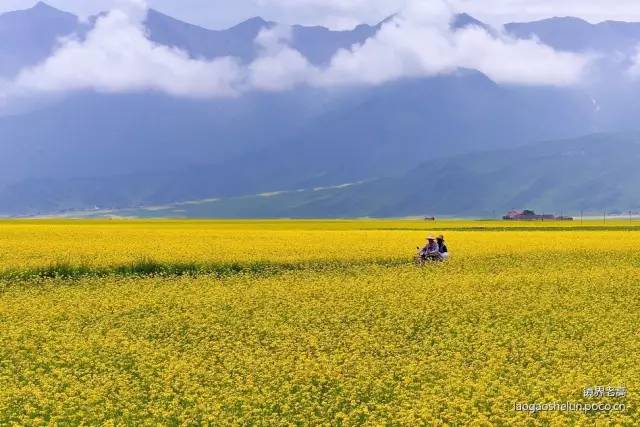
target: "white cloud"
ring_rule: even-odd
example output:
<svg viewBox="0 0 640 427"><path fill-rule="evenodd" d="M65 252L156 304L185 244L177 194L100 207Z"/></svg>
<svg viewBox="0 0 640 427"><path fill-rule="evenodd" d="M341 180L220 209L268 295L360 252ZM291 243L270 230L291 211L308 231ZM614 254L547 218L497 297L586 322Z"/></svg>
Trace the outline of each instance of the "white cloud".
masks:
<svg viewBox="0 0 640 427"><path fill-rule="evenodd" d="M500 83L565 86L579 83L590 60L587 56L564 52L556 52L552 48L532 40L516 40L503 35L497 38L491 36L479 28L470 28L455 34L454 38L459 57L457 63L462 66L479 70L495 81Z"/></svg>
<svg viewBox="0 0 640 427"><path fill-rule="evenodd" d="M262 49L261 55L248 66L249 74L249 80L246 87L249 90L254 89L270 91L286 90L311 80L319 70L312 66L306 58L297 51L289 47L287 43L291 40L291 28L286 26L276 26L275 28L261 32L255 41Z"/></svg>
<svg viewBox="0 0 640 427"><path fill-rule="evenodd" d="M493 35L479 28L469 28L454 32L448 27L453 12L447 3L437 0L426 2L418 0L410 1L402 12L365 43L337 53L328 67L321 69L313 66L298 52L288 46L291 31L285 26L263 31L256 40L261 50L259 57L247 66L232 58L221 58L210 61L190 58L184 51L155 44L147 38L142 24L146 8L142 0L124 0L122 4L100 19L85 40L72 39L64 41L59 49L42 64L22 72L11 86L12 93L59 93L82 90L92 90L103 92L158 91L177 96L201 97L234 96L250 90L280 91L303 85L326 87L363 84L378 84L405 77L419 77L450 73L462 67L479 70L498 83L519 84L566 85L578 83L589 58L569 53L560 53L533 40L514 40L503 34Z"/></svg>
<svg viewBox="0 0 640 427"><path fill-rule="evenodd" d="M211 61L192 60L186 53L179 50L155 44L147 38L141 25L144 10L142 2L128 2L126 7L115 9L97 21L94 29L87 36L86 40L69 39L45 62L31 69L24 70L16 79L14 86L19 92L61 92L92 89L103 92L119 92L143 90L156 90L179 96L228 96L236 94L235 86L243 71L237 61L231 58L222 58Z"/></svg>
<svg viewBox="0 0 640 427"><path fill-rule="evenodd" d="M589 62L589 58L577 54L558 52L534 40L515 40L504 34L490 34L481 28L471 27L451 32L449 25L452 12L442 3L436 8L433 1L428 8L423 2L414 2L391 22L384 26L377 35L360 46L341 51L333 58L330 68L320 78L323 84L365 83L376 84L408 76L428 76L452 72L459 68L469 68L479 70L498 83L537 85L571 85L579 82L583 72Z"/></svg>

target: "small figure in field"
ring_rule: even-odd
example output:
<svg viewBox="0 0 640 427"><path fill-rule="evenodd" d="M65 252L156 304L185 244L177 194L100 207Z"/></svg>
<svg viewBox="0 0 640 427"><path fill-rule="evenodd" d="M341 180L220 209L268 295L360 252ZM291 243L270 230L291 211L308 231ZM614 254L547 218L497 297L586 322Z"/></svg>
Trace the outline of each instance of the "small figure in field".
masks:
<svg viewBox="0 0 640 427"><path fill-rule="evenodd" d="M436 260L439 256L439 248L437 243L435 237L431 236L427 236L427 243L422 249L418 247L418 253L417 262L422 264L426 261Z"/></svg>
<svg viewBox="0 0 640 427"><path fill-rule="evenodd" d="M441 258L443 261L448 259L449 257L448 247L447 247L444 236L443 235L439 235L436 240L438 245L439 250L439 254Z"/></svg>
<svg viewBox="0 0 640 427"><path fill-rule="evenodd" d="M422 248L417 248L419 252L416 258L416 263L423 266L426 261L444 261L449 258L449 254L447 246L445 242L444 236L441 235L436 238L432 236L427 237L427 245Z"/></svg>

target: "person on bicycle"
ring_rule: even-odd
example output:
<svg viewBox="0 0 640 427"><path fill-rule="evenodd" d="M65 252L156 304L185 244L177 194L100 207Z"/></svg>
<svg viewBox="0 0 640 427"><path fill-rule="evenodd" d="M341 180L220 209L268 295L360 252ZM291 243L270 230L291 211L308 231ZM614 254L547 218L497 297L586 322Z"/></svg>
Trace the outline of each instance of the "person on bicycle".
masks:
<svg viewBox="0 0 640 427"><path fill-rule="evenodd" d="M440 257L439 247L435 237L431 236L427 236L427 245L420 250L420 256L424 259L439 259Z"/></svg>
<svg viewBox="0 0 640 427"><path fill-rule="evenodd" d="M447 260L449 257L449 252L443 235L439 235L436 240L436 241L438 245L438 251L441 258L441 260Z"/></svg>

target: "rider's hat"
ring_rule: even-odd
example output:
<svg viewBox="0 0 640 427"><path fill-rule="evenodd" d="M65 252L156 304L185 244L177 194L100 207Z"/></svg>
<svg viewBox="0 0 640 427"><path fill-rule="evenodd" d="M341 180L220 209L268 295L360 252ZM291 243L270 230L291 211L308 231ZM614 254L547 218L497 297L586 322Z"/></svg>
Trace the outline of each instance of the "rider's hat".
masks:
<svg viewBox="0 0 640 427"><path fill-rule="evenodd" d="M434 237L430 235L430 236L427 237L427 240L436 240L435 237Z"/></svg>
<svg viewBox="0 0 640 427"><path fill-rule="evenodd" d="M442 235L440 235L436 238L439 240L444 240L444 236Z"/></svg>

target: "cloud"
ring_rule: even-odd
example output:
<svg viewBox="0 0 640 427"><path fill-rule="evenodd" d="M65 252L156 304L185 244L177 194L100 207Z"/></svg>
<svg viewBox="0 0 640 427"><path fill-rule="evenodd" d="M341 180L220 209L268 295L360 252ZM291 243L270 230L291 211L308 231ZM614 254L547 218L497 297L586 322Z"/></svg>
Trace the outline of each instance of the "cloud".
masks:
<svg viewBox="0 0 640 427"><path fill-rule="evenodd" d="M452 31L449 25L453 12L448 3L441 1L409 1L403 12L382 27L378 34L364 43L338 52L326 68L315 67L301 54L289 46L292 31L286 27L277 27L261 32L255 41L260 48L260 55L248 66L231 57L208 60L191 58L186 52L154 43L147 37L143 24L147 5L141 0L122 0L121 4L97 20L95 27L83 40L73 38L63 41L53 55L40 65L23 71L10 86L13 94L54 93L87 90L110 93L138 91L157 91L176 96L197 97L221 97L236 96L251 90L276 91L287 90L303 84L320 88L351 85L374 85L407 77L425 77L455 72L459 68L477 69L498 83L537 85L570 85L578 82L590 59L575 54L558 52L533 40L514 40L503 34L491 34L480 28L473 27Z"/></svg>
<svg viewBox="0 0 640 427"><path fill-rule="evenodd" d="M236 94L237 80L242 78L243 69L236 60L231 58L222 58L211 61L203 61L192 59L183 51L155 44L147 38L142 26L145 8L142 2L127 2L125 7L116 8L97 20L95 27L87 36L85 40L69 39L44 63L20 73L14 84L15 89L22 93L33 92L62 92L92 89L101 92L117 92L155 90L178 96L230 96Z"/></svg>
<svg viewBox="0 0 640 427"><path fill-rule="evenodd" d="M386 24L375 37L349 50L342 50L334 57L329 68L320 77L321 84L329 85L333 84L360 83L377 84L405 77L420 77L450 73L460 68L476 69L498 83L534 85L570 85L578 83L589 62L589 58L578 54L559 52L534 40L516 40L505 34L490 34L482 28L472 27L452 31L449 25L453 12L444 2L413 2L392 21Z"/></svg>
<svg viewBox="0 0 640 427"><path fill-rule="evenodd" d="M277 26L271 29L260 32L256 40L262 51L259 57L248 66L248 81L245 87L248 90L255 89L259 90L272 91L286 90L313 80L319 70L311 65L307 59L299 52L289 47L287 43L291 41L292 33L291 27L283 26Z"/></svg>
<svg viewBox="0 0 640 427"><path fill-rule="evenodd" d="M591 59L590 57L566 52L557 52L552 48L532 40L516 40L506 36L491 37L487 32L477 28L471 28L458 32L454 37L454 45L457 51L459 65L468 68L477 69L498 83L517 84L565 86L579 83Z"/></svg>

